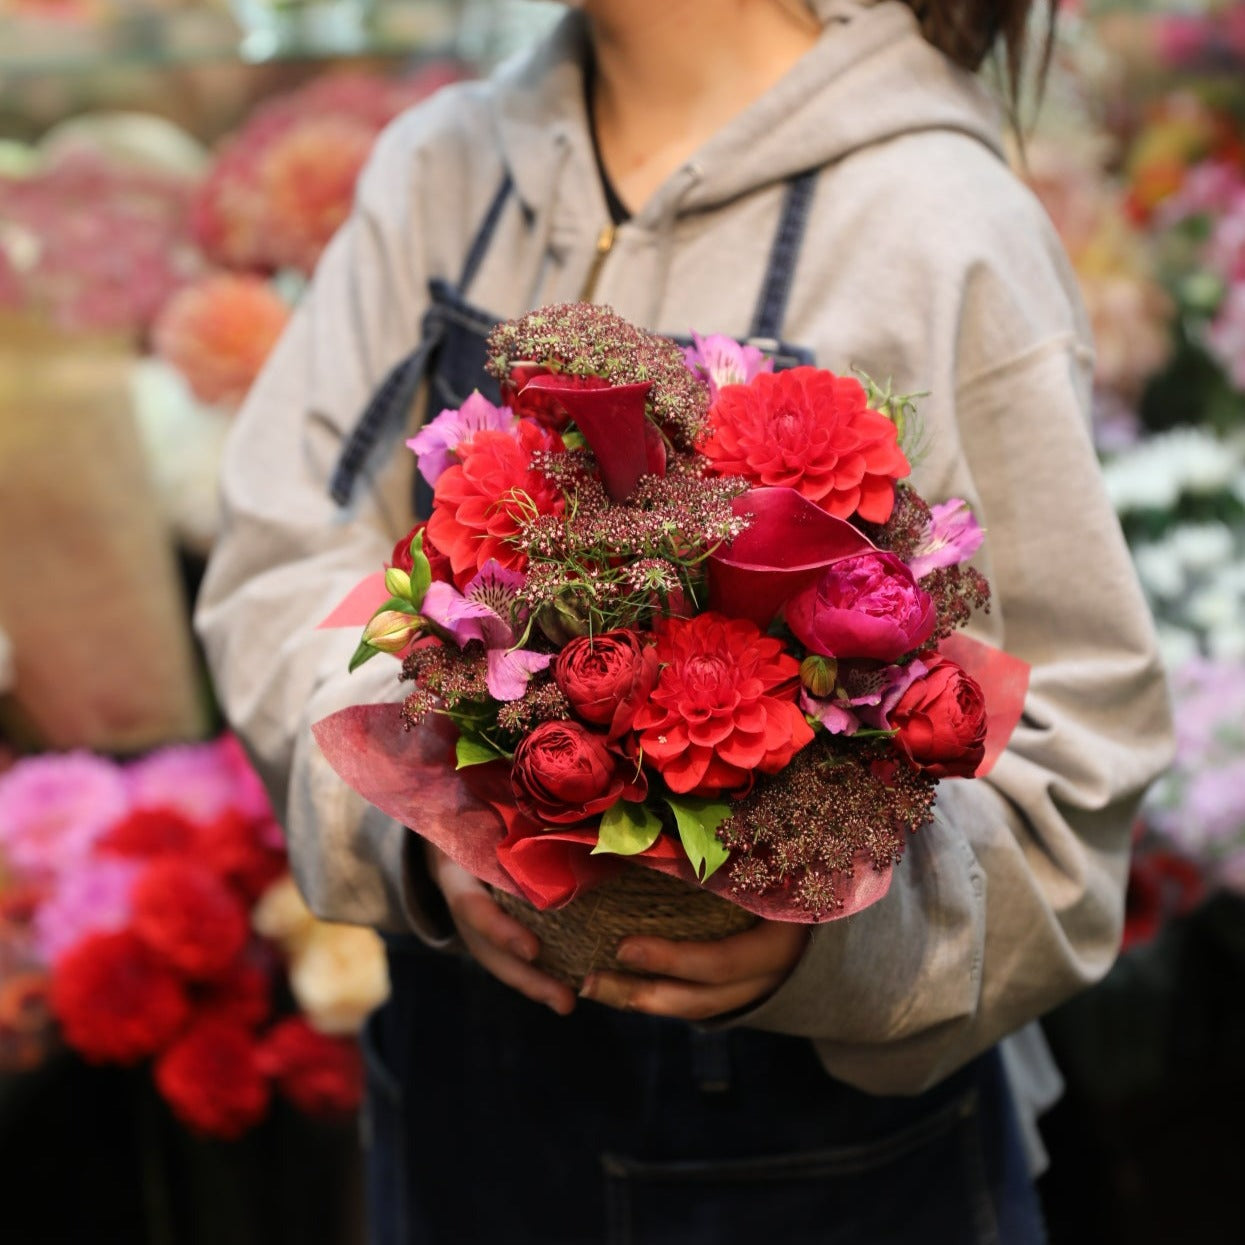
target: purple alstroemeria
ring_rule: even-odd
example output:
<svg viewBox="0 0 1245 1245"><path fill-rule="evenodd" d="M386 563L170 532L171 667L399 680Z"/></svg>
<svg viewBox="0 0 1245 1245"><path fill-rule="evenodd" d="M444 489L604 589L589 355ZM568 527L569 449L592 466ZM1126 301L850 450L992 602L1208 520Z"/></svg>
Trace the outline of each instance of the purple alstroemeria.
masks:
<svg viewBox="0 0 1245 1245"><path fill-rule="evenodd" d="M515 417L509 407L497 407L476 390L463 404L460 409L444 409L414 436L406 441L406 445L417 455L419 471L430 486L435 486L437 479L455 460L457 447L481 430L506 431L515 425Z"/></svg>
<svg viewBox="0 0 1245 1245"><path fill-rule="evenodd" d="M773 371L773 360L755 346L742 345L730 336L715 334L703 337L693 332L693 346L684 348L685 361L690 370L709 387L711 401L715 400L721 387L731 384L750 382L757 374Z"/></svg>
<svg viewBox="0 0 1245 1245"><path fill-rule="evenodd" d="M931 507L931 516L920 543L907 564L917 580L934 570L958 564L971 558L984 540L984 532L963 499L953 498Z"/></svg>
<svg viewBox="0 0 1245 1245"><path fill-rule="evenodd" d="M817 718L830 734L853 735L860 729L889 730L888 715L912 682L926 674L929 670L921 660L915 659L906 665L890 665L882 667L846 662L839 663L836 685L830 697L820 698L812 696L806 689L801 691L800 706L805 713Z"/></svg>
<svg viewBox="0 0 1245 1245"><path fill-rule="evenodd" d="M553 655L513 647L516 641L515 626L523 619L517 604L517 593L525 579L521 573L506 569L490 558L461 594L449 584L436 580L430 585L421 606L422 615L447 633L462 647L473 641L481 643L487 651L487 684L490 695L501 701L517 700L522 696L532 673L547 668Z"/></svg>

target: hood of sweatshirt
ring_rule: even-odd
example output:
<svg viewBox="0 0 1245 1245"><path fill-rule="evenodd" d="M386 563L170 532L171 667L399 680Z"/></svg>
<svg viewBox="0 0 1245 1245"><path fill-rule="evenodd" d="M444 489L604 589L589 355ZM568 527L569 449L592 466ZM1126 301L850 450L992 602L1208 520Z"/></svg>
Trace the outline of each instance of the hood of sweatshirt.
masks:
<svg viewBox="0 0 1245 1245"><path fill-rule="evenodd" d="M953 65L923 39L911 10L899 0L816 0L815 8L823 24L823 35L780 81L733 118L669 178L634 217L636 227L661 229L680 213L710 209L752 191L839 160L860 149L921 130L949 130L971 135L1003 157L999 106L975 76ZM588 49L586 21L581 13L569 13L542 44L501 68L495 78L494 117L501 150L522 201L530 212L544 216L550 233L584 229L584 204L602 201L585 108L584 67Z"/></svg>

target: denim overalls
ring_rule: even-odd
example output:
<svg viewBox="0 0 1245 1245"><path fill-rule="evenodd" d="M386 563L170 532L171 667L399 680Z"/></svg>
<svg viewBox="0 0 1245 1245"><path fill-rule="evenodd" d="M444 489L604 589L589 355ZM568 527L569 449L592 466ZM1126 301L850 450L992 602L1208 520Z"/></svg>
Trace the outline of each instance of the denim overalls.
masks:
<svg viewBox="0 0 1245 1245"><path fill-rule="evenodd" d="M906 1245L1038 1245L1044 1237L997 1051L988 1053L919 1097L879 1098L829 1078L807 1040L746 1030L712 1030L583 1003L565 1019L498 983L469 959L432 952L411 936L387 939L392 995L363 1035L369 1087L364 1123L372 1245ZM355 478L391 422L403 420L421 380L428 380L430 411L459 406L476 387L496 401L497 387L483 371L486 337L496 321L465 298L513 188L507 178L484 216L456 286L434 279L420 345L390 372L345 443L332 482L333 496L345 504ZM815 171L790 181L750 334L788 367L812 357L780 340L787 297L816 179ZM427 515L432 497L416 472L415 513Z"/></svg>

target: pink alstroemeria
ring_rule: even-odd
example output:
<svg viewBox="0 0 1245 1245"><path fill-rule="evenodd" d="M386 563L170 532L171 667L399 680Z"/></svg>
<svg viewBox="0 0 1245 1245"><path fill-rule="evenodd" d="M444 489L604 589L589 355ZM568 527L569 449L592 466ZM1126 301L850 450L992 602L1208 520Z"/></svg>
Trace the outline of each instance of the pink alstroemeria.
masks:
<svg viewBox="0 0 1245 1245"><path fill-rule="evenodd" d="M487 650L487 684L490 695L502 702L521 698L532 673L547 668L553 655L515 648L515 624L521 620L516 604L517 592L525 580L522 574L502 567L491 559L468 584L462 594L448 584L436 580L430 585L421 606L422 615L445 631L462 647L473 641L481 643Z"/></svg>
<svg viewBox="0 0 1245 1245"><path fill-rule="evenodd" d="M430 486L435 486L437 479L454 462L459 445L467 441L477 432L484 430L508 431L516 420L509 407L497 407L476 390L463 404L461 408L443 410L414 436L406 441L406 445L417 455L419 471Z"/></svg>
<svg viewBox="0 0 1245 1245"><path fill-rule="evenodd" d="M814 697L806 690L802 690L799 704L804 712L818 719L830 734L853 735L860 729L889 730L887 716L911 683L926 674L928 669L922 661L915 659L905 666L890 665L879 668L849 662L839 663L837 684L830 697L822 698Z"/></svg>
<svg viewBox="0 0 1245 1245"><path fill-rule="evenodd" d="M984 532L963 499L953 498L931 507L931 516L921 540L908 565L914 577L919 580L934 570L958 564L971 558L984 540Z"/></svg>
<svg viewBox="0 0 1245 1245"><path fill-rule="evenodd" d="M693 346L684 348L685 361L690 370L708 385L711 402L717 399L719 389L727 385L747 383L759 374L773 371L773 360L755 346L745 345L726 335L715 334L703 337L693 332Z"/></svg>

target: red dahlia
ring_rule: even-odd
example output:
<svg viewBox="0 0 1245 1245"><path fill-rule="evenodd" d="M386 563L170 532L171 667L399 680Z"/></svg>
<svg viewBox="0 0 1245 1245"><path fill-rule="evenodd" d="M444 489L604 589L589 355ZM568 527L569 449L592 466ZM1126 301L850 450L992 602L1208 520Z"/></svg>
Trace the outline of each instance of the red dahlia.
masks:
<svg viewBox="0 0 1245 1245"><path fill-rule="evenodd" d="M136 884L132 898L134 931L154 952L191 979L211 979L225 972L247 943L249 926L245 908L228 886L205 867L191 860L161 859L150 866Z"/></svg>
<svg viewBox="0 0 1245 1245"><path fill-rule="evenodd" d="M353 1040L330 1036L316 1031L302 1017L292 1017L276 1025L265 1037L260 1055L261 1067L276 1083L281 1093L303 1112L313 1116L345 1115L354 1111L361 1101L363 1089L363 1068L358 1046Z"/></svg>
<svg viewBox="0 0 1245 1245"><path fill-rule="evenodd" d="M243 1026L209 1017L198 1021L157 1060L154 1073L156 1085L179 1119L201 1133L223 1139L234 1139L259 1122L266 1112L270 1095L269 1086L260 1067L258 1047L253 1035Z"/></svg>
<svg viewBox="0 0 1245 1245"><path fill-rule="evenodd" d="M793 488L831 515L846 519L855 514L870 522L885 523L893 509L895 479L908 475L909 465L898 444L896 427L886 416L868 408L866 392L857 380L810 367L799 367L782 372L757 376L749 383L724 386L709 413L709 435L699 447L720 475L742 476L755 485Z"/></svg>
<svg viewBox="0 0 1245 1245"><path fill-rule="evenodd" d="M189 1003L183 983L131 930L89 936L62 957L57 966L52 989L52 1005L68 1044L92 1062L133 1063L160 1050L174 1038L189 1017Z"/></svg>
<svg viewBox="0 0 1245 1245"><path fill-rule="evenodd" d="M483 429L456 450L461 461L446 469L436 481L433 510L427 529L436 545L451 561L454 582L461 590L491 558L507 569L523 570L527 557L512 543L523 523L540 514L560 513L565 505L561 491L546 476L530 467L534 452L561 450L562 444L558 436L527 419L517 424L515 433Z"/></svg>
<svg viewBox="0 0 1245 1245"><path fill-rule="evenodd" d="M812 731L796 704L799 665L777 639L764 635L754 623L707 613L689 619L665 618L657 630L656 654L663 667L649 702L638 711L634 724L643 753L676 793L706 795L748 788L755 771L772 774L783 768L800 748L812 740Z"/></svg>

